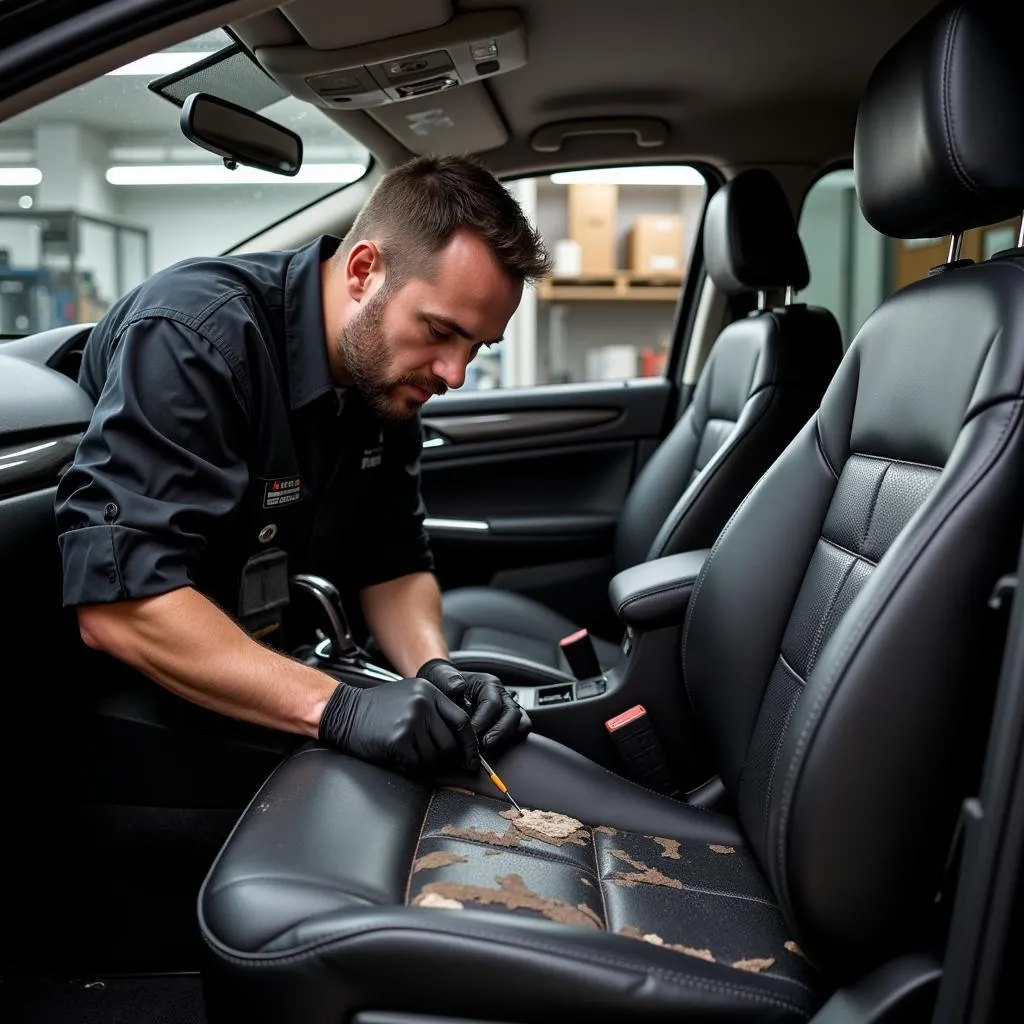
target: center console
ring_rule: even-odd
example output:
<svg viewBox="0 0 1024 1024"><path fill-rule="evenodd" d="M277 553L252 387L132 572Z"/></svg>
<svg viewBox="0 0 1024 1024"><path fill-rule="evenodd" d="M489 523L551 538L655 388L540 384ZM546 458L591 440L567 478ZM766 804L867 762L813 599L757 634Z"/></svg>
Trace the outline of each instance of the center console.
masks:
<svg viewBox="0 0 1024 1024"><path fill-rule="evenodd" d="M629 774L621 741L609 724L633 714L638 704L646 713L647 738L637 737L638 743L659 746L667 771L681 792L700 785L707 778L700 746L692 728L681 668L681 632L691 594L709 551L697 550L651 560L618 573L609 584L609 597L624 629L619 658L611 666L601 666L585 629L563 639L561 646L568 671L503 652L478 649L450 651L450 660L463 670L495 674L530 717L535 731L558 741L615 772ZM319 577L293 577L293 585L305 590L322 606L328 627L305 660L351 685L370 686L401 677L378 664L352 641L337 590Z"/></svg>

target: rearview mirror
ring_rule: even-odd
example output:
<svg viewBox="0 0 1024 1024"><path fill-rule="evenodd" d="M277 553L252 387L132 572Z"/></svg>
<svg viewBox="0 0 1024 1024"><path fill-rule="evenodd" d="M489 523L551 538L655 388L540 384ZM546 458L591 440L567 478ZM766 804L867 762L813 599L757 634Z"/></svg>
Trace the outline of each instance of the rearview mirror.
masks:
<svg viewBox="0 0 1024 1024"><path fill-rule="evenodd" d="M179 121L182 132L191 142L223 158L226 166L232 169L241 164L282 175L293 176L299 171L302 161L302 140L298 135L278 124L240 106L204 93L192 93L184 102Z"/></svg>

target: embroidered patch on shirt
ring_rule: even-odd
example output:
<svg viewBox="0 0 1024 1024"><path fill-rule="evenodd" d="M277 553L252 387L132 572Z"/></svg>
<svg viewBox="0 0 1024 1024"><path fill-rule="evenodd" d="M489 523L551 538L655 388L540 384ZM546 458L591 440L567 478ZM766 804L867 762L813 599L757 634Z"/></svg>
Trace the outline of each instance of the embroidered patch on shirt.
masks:
<svg viewBox="0 0 1024 1024"><path fill-rule="evenodd" d="M361 465L362 470L379 467L382 462L384 441L383 432L381 432L376 444L364 449Z"/></svg>
<svg viewBox="0 0 1024 1024"><path fill-rule="evenodd" d="M301 494L301 478L297 477L279 479L265 480L263 507L270 508L285 505L300 500Z"/></svg>

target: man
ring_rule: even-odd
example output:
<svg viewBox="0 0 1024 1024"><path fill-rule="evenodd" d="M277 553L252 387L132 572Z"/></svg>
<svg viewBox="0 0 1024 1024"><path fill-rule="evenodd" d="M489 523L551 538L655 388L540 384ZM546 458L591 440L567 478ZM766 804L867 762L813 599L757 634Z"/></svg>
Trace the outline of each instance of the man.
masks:
<svg viewBox="0 0 1024 1024"><path fill-rule="evenodd" d="M479 764L478 740L486 750L522 735L525 718L494 676L459 672L447 659L439 594L425 532L419 486L420 409L431 396L459 386L480 347L499 342L528 282L548 271L548 255L513 198L474 159L417 158L383 177L343 241L326 236L300 250L187 261L161 271L119 301L93 330L84 352L79 384L96 400L95 413L55 499L67 605L75 606L84 642L117 657L180 696L226 716L310 737L359 757L409 769L428 769L456 759L472 769ZM288 576L308 571L344 581L359 597L367 627L403 680L365 689L349 686L277 649Z"/></svg>

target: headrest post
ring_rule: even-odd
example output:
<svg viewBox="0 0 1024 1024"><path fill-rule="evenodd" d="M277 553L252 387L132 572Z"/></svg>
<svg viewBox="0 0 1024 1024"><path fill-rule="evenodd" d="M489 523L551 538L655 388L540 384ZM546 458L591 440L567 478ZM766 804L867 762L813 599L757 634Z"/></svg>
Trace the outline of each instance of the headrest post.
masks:
<svg viewBox="0 0 1024 1024"><path fill-rule="evenodd" d="M1024 214L1022 214L1020 227L1018 232L1017 241L1017 247L1020 248L1024 247Z"/></svg>
<svg viewBox="0 0 1024 1024"><path fill-rule="evenodd" d="M963 239L963 232L955 232L951 235L947 263L953 263L959 260L961 254Z"/></svg>
<svg viewBox="0 0 1024 1024"><path fill-rule="evenodd" d="M788 306L793 304L795 297L795 291L794 286L790 285L786 287L785 294L784 305Z"/></svg>
<svg viewBox="0 0 1024 1024"><path fill-rule="evenodd" d="M767 298L767 294L766 290L757 290L757 307L758 311L762 311L766 308Z"/></svg>

